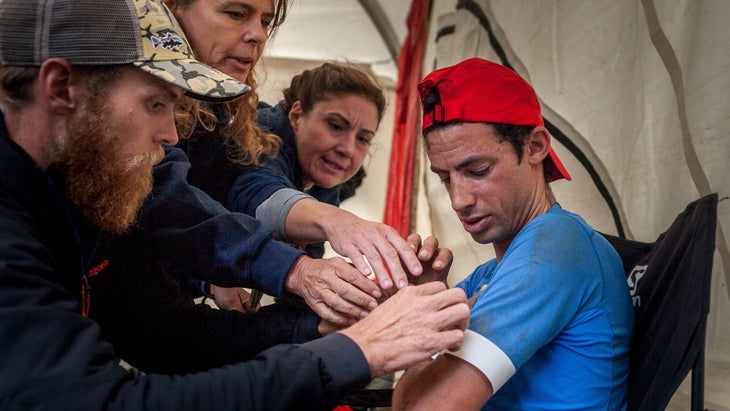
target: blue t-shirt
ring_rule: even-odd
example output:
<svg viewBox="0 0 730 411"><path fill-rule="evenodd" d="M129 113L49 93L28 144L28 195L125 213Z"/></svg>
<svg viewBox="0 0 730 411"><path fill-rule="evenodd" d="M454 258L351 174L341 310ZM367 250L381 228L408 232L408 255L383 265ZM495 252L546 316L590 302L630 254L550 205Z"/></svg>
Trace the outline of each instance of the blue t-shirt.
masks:
<svg viewBox="0 0 730 411"><path fill-rule="evenodd" d="M633 328L633 310L621 260L612 246L580 217L564 210L556 204L546 213L529 222L516 236L500 262L491 260L480 266L458 285L470 297L486 283L487 287L478 297L472 310L469 329L477 334L478 357L471 351L472 359L456 354L483 370L497 390L482 410L621 410L626 408L630 347Z"/></svg>

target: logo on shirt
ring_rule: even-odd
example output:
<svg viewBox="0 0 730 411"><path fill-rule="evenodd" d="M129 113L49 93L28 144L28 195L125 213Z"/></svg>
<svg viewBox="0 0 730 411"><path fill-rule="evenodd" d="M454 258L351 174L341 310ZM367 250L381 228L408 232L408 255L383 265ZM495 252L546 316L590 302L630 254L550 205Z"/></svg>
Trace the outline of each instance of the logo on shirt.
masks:
<svg viewBox="0 0 730 411"><path fill-rule="evenodd" d="M88 277L91 278L95 277L97 275L109 265L109 263L108 259L104 259L101 263L93 267L89 270Z"/></svg>
<svg viewBox="0 0 730 411"><path fill-rule="evenodd" d="M627 279L628 284L633 306L636 307L641 307L641 296L637 294L638 287L638 283L645 274L648 266L646 265L636 265L632 270Z"/></svg>

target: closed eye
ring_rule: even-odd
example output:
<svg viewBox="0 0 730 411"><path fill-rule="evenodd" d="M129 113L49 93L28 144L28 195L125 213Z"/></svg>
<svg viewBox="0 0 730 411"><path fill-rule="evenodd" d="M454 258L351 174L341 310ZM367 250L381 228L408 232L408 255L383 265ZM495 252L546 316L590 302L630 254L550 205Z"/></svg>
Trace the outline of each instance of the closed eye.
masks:
<svg viewBox="0 0 730 411"><path fill-rule="evenodd" d="M491 169L491 167L486 167L486 168L470 171L470 174L475 177L482 177L488 174Z"/></svg>
<svg viewBox="0 0 730 411"><path fill-rule="evenodd" d="M161 109L165 107L165 103L160 101L152 101L149 105L152 110L157 110Z"/></svg>
<svg viewBox="0 0 730 411"><path fill-rule="evenodd" d="M228 15L232 20L240 21L241 20L245 20L249 15L248 11L242 10L226 10L224 13Z"/></svg>
<svg viewBox="0 0 730 411"><path fill-rule="evenodd" d="M367 137L363 136L358 136L357 138L359 143L366 146L370 146L371 142L371 139Z"/></svg>
<svg viewBox="0 0 730 411"><path fill-rule="evenodd" d="M339 131L343 131L345 128L339 123L338 122L331 121L329 122L329 126L332 130Z"/></svg>

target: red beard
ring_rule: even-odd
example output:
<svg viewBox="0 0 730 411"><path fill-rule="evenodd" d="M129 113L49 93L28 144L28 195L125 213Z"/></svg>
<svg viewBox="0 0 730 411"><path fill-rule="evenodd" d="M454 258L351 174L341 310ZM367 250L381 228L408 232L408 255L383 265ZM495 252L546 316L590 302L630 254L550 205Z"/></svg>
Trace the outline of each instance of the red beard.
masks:
<svg viewBox="0 0 730 411"><path fill-rule="evenodd" d="M52 148L52 161L65 179L64 191L66 196L90 223L106 231L117 234L125 233L134 225L139 209L152 187L152 166L160 161L164 155L163 149L159 147L151 152L135 156L123 156L122 150L124 146L122 138L107 125L113 124L100 96L90 97L87 104L78 111L68 123L62 141Z"/></svg>

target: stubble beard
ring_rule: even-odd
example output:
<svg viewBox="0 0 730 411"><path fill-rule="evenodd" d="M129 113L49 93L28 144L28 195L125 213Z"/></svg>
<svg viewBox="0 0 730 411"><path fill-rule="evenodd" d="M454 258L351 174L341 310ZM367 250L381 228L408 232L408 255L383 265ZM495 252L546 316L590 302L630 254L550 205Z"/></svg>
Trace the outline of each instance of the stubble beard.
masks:
<svg viewBox="0 0 730 411"><path fill-rule="evenodd" d="M110 128L111 119L100 98L92 96L86 105L73 116L52 150L53 162L64 178L64 192L66 197L84 217L87 221L103 230L116 234L122 234L134 227L139 209L152 188L152 166L160 161L164 155L162 148L158 147L152 151L138 156L126 156L122 154L123 140L119 133Z"/></svg>

